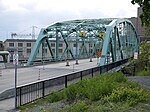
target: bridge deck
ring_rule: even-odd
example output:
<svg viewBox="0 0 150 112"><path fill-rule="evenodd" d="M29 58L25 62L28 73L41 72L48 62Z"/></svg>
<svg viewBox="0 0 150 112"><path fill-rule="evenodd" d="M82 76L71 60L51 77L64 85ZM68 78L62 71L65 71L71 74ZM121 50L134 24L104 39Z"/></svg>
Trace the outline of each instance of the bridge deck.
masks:
<svg viewBox="0 0 150 112"><path fill-rule="evenodd" d="M69 62L70 66L66 66L66 62L62 62L58 63L50 64L42 66L37 66L26 68L18 68L17 72L18 76L18 86L34 82L39 81L39 70L40 72L40 80L45 80L49 78L53 78L59 76L60 76L71 73L74 71L75 72L86 69L96 67L98 62L97 58L92 58L93 62L89 62L90 60L91 59L87 59L79 60L79 64L77 65L76 66L75 61L71 61ZM0 93L8 89L13 88L14 88L14 69L3 69L2 72L2 76L0 78Z"/></svg>

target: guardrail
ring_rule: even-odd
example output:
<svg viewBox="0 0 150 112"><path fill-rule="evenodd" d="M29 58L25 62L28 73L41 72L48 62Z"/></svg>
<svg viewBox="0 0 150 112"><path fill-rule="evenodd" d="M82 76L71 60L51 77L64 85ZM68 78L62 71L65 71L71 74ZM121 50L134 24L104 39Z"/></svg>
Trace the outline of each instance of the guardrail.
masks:
<svg viewBox="0 0 150 112"><path fill-rule="evenodd" d="M119 66L126 63L128 60L129 59L125 59L114 63L110 63L110 64L93 68L87 69L82 71L76 72L62 76L50 79L45 80L38 82L26 85L19 87L17 87L16 98L17 107L31 102L40 98L42 98L48 95L54 91L62 90L63 88L67 88L67 86L78 81L78 80L82 80L84 78L94 77L95 75L107 72L110 70Z"/></svg>

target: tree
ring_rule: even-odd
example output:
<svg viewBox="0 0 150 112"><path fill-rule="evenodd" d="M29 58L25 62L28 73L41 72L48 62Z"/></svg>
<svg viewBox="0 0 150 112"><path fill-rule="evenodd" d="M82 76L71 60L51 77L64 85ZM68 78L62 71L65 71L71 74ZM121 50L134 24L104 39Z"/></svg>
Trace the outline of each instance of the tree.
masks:
<svg viewBox="0 0 150 112"><path fill-rule="evenodd" d="M146 42L148 41L143 41L142 43L141 41L140 50L139 59L137 60L142 61L146 60L149 61L150 59L150 43Z"/></svg>
<svg viewBox="0 0 150 112"><path fill-rule="evenodd" d="M131 59L129 65L127 65L123 68L122 69L121 71L125 74L131 75L135 75L135 72L140 72L144 70L150 70L150 63L149 65L150 59L150 43L146 42L148 41L144 41L142 42L141 43L140 48L140 52L138 56L138 59Z"/></svg>
<svg viewBox="0 0 150 112"><path fill-rule="evenodd" d="M131 3L134 4L138 4L141 8L142 6L142 10L143 12L140 16L142 23L142 27L143 25L146 29L146 35L150 35L150 1L148 0L132 0Z"/></svg>

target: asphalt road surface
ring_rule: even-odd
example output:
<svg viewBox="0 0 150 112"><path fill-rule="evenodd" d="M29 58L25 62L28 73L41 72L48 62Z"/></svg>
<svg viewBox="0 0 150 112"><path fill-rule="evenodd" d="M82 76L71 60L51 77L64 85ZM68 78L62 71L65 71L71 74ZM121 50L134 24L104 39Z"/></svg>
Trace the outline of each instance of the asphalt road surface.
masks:
<svg viewBox="0 0 150 112"><path fill-rule="evenodd" d="M26 84L35 82L40 80L44 80L47 79L64 75L74 72L75 72L86 69L96 67L98 62L97 58L93 58L93 62L89 62L90 59L87 59L79 60L79 64L77 65L76 65L74 60L69 62L69 65L71 66L66 66L66 62L55 63L46 65L34 66L35 67L18 68L17 71L17 86L20 86ZM13 68L11 69L2 69L2 76L0 76L0 93L4 92L4 91L9 89L14 88L14 70Z"/></svg>

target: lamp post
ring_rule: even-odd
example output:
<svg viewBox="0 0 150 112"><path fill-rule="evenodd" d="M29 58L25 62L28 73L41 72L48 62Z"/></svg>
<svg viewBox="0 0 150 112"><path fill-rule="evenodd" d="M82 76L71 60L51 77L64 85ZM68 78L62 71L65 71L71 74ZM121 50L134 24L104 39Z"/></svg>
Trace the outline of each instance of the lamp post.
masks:
<svg viewBox="0 0 150 112"><path fill-rule="evenodd" d="M15 98L15 110L17 107L17 72L18 58L18 54L15 52L13 55L13 63L15 66L15 75L14 73L15 77L15 92L14 90Z"/></svg>

